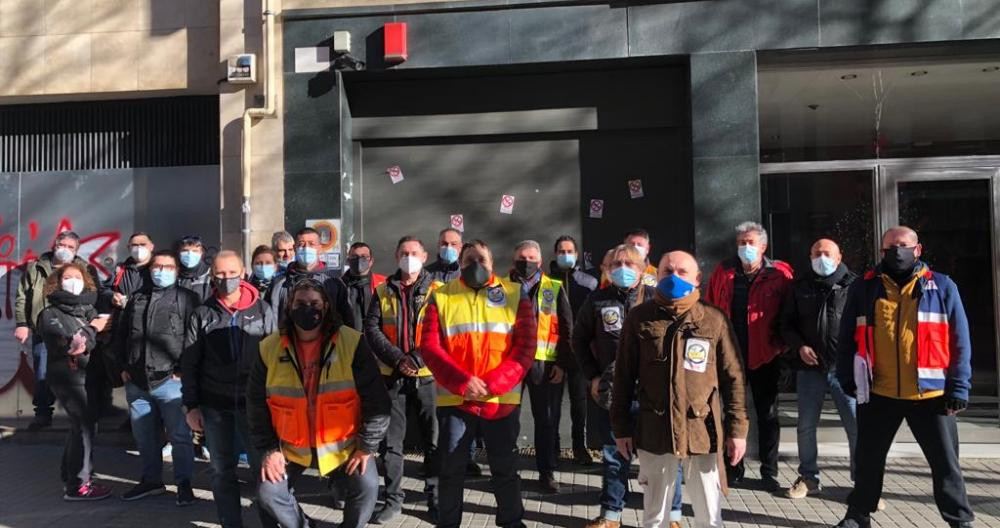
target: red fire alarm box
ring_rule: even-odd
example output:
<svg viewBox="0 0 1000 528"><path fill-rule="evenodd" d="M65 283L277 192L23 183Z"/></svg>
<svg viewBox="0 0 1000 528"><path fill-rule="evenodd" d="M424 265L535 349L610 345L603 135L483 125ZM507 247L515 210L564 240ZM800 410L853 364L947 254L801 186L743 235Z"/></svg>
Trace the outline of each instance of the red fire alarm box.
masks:
<svg viewBox="0 0 1000 528"><path fill-rule="evenodd" d="M391 22L384 24L384 60L388 63L399 63L407 60L407 33L406 22Z"/></svg>

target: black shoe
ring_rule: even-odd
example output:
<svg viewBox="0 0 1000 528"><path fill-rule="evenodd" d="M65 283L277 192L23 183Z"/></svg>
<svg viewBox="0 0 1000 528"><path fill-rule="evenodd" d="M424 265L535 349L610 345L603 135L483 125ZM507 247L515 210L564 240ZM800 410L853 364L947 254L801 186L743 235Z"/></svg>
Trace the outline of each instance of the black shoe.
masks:
<svg viewBox="0 0 1000 528"><path fill-rule="evenodd" d="M593 459L590 454L586 449L574 449L574 461L577 465L584 466L592 466L594 463Z"/></svg>
<svg viewBox="0 0 1000 528"><path fill-rule="evenodd" d="M395 505L385 504L383 507L374 512L369 522L371 524L379 525L388 523L397 517L401 514L401 505Z"/></svg>
<svg viewBox="0 0 1000 528"><path fill-rule="evenodd" d="M540 489L542 493L551 494L555 494L560 492L560 486L552 474L547 475L542 475L539 480Z"/></svg>
<svg viewBox="0 0 1000 528"><path fill-rule="evenodd" d="M973 525L972 522L960 522L958 523L952 523L951 522L950 527L955 528L972 528Z"/></svg>
<svg viewBox="0 0 1000 528"><path fill-rule="evenodd" d="M428 506L428 517L432 525L437 525L439 522L439 511L437 505L435 501L429 501Z"/></svg>
<svg viewBox="0 0 1000 528"><path fill-rule="evenodd" d="M467 463L466 471L466 475L470 477L481 477L483 473L481 467L475 461L471 460Z"/></svg>
<svg viewBox="0 0 1000 528"><path fill-rule="evenodd" d="M149 496L158 495L163 493L166 491L162 482L153 482L141 481L128 491L121 495L122 500L128 501L137 500Z"/></svg>
<svg viewBox="0 0 1000 528"><path fill-rule="evenodd" d="M742 488L744 485L744 477L736 475L728 475L727 478L728 487L733 489L738 488Z"/></svg>
<svg viewBox="0 0 1000 528"><path fill-rule="evenodd" d="M783 489L781 485L774 477L770 476L764 476L761 480L761 486L763 490L770 493L774 493L782 490Z"/></svg>
<svg viewBox="0 0 1000 528"><path fill-rule="evenodd" d="M27 428L28 431L35 432L48 427L52 425L52 415L36 415L33 419L29 424Z"/></svg>
<svg viewBox="0 0 1000 528"><path fill-rule="evenodd" d="M178 507L188 506L193 504L195 501L195 497L193 493L193 490L189 482L184 481L177 484L177 494L175 502Z"/></svg>
<svg viewBox="0 0 1000 528"><path fill-rule="evenodd" d="M857 514L849 509L846 516L834 528L871 528L870 516L865 514Z"/></svg>

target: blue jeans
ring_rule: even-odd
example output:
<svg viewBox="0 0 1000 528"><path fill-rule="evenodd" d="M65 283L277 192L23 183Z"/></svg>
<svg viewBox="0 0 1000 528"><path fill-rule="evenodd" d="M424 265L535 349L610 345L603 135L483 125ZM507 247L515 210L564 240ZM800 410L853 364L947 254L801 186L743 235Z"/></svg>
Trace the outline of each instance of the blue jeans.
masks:
<svg viewBox="0 0 1000 528"><path fill-rule="evenodd" d="M171 445L174 477L175 483L190 482L193 471L194 458L192 433L186 421L181 398L181 383L180 379L170 378L149 392L130 382L125 384L126 397L128 402L133 434L138 445L142 466L142 481L158 483L162 481L163 460L161 445L161 431L165 428Z"/></svg>
<svg viewBox="0 0 1000 528"><path fill-rule="evenodd" d="M32 401L34 408L35 417L49 417L53 416L54 406L56 400L46 380L47 370L47 350L44 343L40 337L32 337L32 353L35 387Z"/></svg>
<svg viewBox="0 0 1000 528"><path fill-rule="evenodd" d="M225 528L242 528L239 480L236 473L239 455L238 441L247 449L251 474L255 490L260 479L260 456L251 446L245 409L222 409L200 406L204 421L204 431L210 455L213 473L212 480L212 491L219 518L219 523ZM276 526L275 521L267 514L259 510L262 525L266 527Z"/></svg>
<svg viewBox="0 0 1000 528"><path fill-rule="evenodd" d="M797 433L798 451L800 462L798 469L800 476L819 481L819 470L817 462L818 451L816 433L826 393L829 391L836 406L845 430L849 443L851 479L855 474L854 459L857 435L856 400L845 393L833 372L826 373L814 370L800 370L797 374L797 396L798 414Z"/></svg>

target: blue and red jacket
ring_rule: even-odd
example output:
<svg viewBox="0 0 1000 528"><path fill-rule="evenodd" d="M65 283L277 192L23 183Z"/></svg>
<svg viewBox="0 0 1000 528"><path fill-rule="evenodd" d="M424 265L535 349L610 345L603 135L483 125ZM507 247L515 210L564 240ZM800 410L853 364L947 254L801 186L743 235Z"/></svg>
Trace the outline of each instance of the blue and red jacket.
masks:
<svg viewBox="0 0 1000 528"><path fill-rule="evenodd" d="M916 354L918 389L922 392L944 390L947 397L968 400L971 386L971 343L967 318L956 284L946 275L932 271L921 261L917 265L923 267L912 295L918 299L918 309L916 329ZM872 373L880 352L874 348L875 308L877 300L887 298L880 267L876 267L852 285L842 319L837 364L838 380L848 393L857 391L858 403L867 402L872 382Z"/></svg>

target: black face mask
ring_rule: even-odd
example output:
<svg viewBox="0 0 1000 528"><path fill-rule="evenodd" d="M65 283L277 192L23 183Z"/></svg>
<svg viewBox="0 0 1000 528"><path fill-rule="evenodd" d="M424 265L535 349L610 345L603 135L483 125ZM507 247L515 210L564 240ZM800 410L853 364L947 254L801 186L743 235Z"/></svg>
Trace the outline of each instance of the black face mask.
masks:
<svg viewBox="0 0 1000 528"><path fill-rule="evenodd" d="M891 275L899 276L911 272L916 264L917 258L915 255L915 247L892 247L886 251L883 257L882 262L884 269Z"/></svg>
<svg viewBox="0 0 1000 528"><path fill-rule="evenodd" d="M467 285L475 289L483 287L487 282L491 275L490 271L485 268L481 263L477 261L461 269L461 276Z"/></svg>
<svg viewBox="0 0 1000 528"><path fill-rule="evenodd" d="M294 308L290 313L290 317L295 325L305 331L310 331L318 327L322 321L323 315L322 311L308 305L304 305Z"/></svg>
<svg viewBox="0 0 1000 528"><path fill-rule="evenodd" d="M239 288L241 281L241 277L235 277L231 278L214 278L215 285L219 292L227 295L233 293Z"/></svg>
<svg viewBox="0 0 1000 528"><path fill-rule="evenodd" d="M365 274L370 270L371 264L370 258L366 257L356 257L348 257L348 266L351 273L355 275L361 275Z"/></svg>
<svg viewBox="0 0 1000 528"><path fill-rule="evenodd" d="M522 278L527 279L533 277L539 268L539 263L525 260L516 260L514 263L514 268L517 274Z"/></svg>

